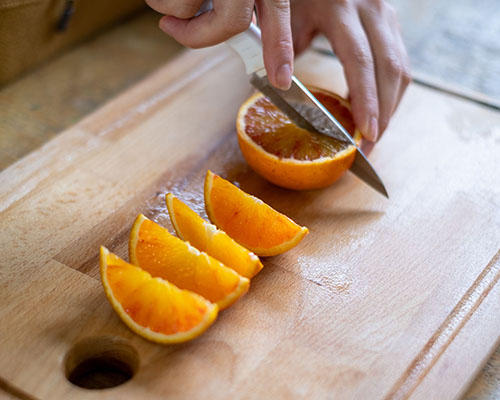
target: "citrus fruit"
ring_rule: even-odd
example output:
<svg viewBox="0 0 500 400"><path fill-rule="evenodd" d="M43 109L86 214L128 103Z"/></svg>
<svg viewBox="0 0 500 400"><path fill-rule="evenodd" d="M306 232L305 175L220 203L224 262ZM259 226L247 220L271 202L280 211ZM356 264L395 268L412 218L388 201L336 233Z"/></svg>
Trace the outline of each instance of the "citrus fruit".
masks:
<svg viewBox="0 0 500 400"><path fill-rule="evenodd" d="M275 210L261 200L243 191L233 184L208 170L207 172L204 189L205 204L207 213L211 221L220 229L224 231L237 242L260 256L270 256L280 254L296 246L308 232L307 228L300 226L286 216Z"/></svg>
<svg viewBox="0 0 500 400"><path fill-rule="evenodd" d="M199 250L205 252L246 278L251 278L257 274L263 266L258 257L247 249L236 242L224 232L218 229L213 225L206 221L184 203L169 192L166 197L167 206L172 223L178 236L182 239L187 241Z"/></svg>
<svg viewBox="0 0 500 400"><path fill-rule="evenodd" d="M203 333L216 319L218 312L218 306L198 295L186 290L181 290L172 284L160 278L154 278L147 272L134 265L129 264L110 252L105 248L101 246L100 255L100 270L102 282L106 295L114 310L128 327L141 336L149 340L160 343L179 343L193 339Z"/></svg>
<svg viewBox="0 0 500 400"><path fill-rule="evenodd" d="M331 184L341 177L343 173L349 169L355 159L355 147L340 142L332 138L297 127L261 93L256 93L244 102L239 111L237 121L238 142L243 155L247 162L256 172L269 181L284 188L300 190L323 188ZM356 129L352 115L349 102L337 95L320 89L311 89L313 94L344 127L359 145L361 138L361 133Z"/></svg>
<svg viewBox="0 0 500 400"><path fill-rule="evenodd" d="M192 246L188 243L170 234L167 230L141 214L137 218L131 231L129 245L130 262L149 272L154 277L160 277L170 282L180 288L192 291L217 304L221 310L232 304L249 290L249 280L243 277L217 260Z"/></svg>

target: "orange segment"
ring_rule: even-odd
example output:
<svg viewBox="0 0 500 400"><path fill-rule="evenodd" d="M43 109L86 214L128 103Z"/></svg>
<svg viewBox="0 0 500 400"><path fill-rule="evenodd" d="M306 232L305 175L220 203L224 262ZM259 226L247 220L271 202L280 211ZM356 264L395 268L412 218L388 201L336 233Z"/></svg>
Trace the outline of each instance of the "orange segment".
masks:
<svg viewBox="0 0 500 400"><path fill-rule="evenodd" d="M250 166L259 174L274 184L287 188L300 190L321 188L329 185L341 177L345 171L349 169L355 158L355 147L351 145L346 145L326 136L299 128L295 125L265 97L260 92L249 98L240 108L237 119L238 142L243 155ZM313 94L325 106L354 138L359 146L361 139L361 133L356 129L352 115L349 102L337 95L318 89L312 89Z"/></svg>
<svg viewBox="0 0 500 400"><path fill-rule="evenodd" d="M107 297L113 308L125 324L139 335L149 340L160 343L178 343L187 341L195 338L204 332L216 319L218 312L218 307L202 297L186 290L181 290L172 284L160 278L154 278L147 272L134 265L129 264L110 252L105 248L101 246L100 255L100 270L102 283Z"/></svg>
<svg viewBox="0 0 500 400"><path fill-rule="evenodd" d="M258 257L235 241L225 233L206 221L171 193L166 196L166 201L171 220L178 236L182 239L187 241L199 250L205 252L246 278L252 278L261 270L263 266Z"/></svg>
<svg viewBox="0 0 500 400"><path fill-rule="evenodd" d="M170 234L168 230L151 221L141 214L137 218L130 234L129 249L130 261L134 264L147 271L153 276L163 278L180 288L192 291L217 304L220 310L226 308L248 291L249 285L249 280L243 277L217 260L180 239Z"/></svg>
<svg viewBox="0 0 500 400"><path fill-rule="evenodd" d="M206 177L204 190L206 210L209 217L212 222L243 246L249 249L259 256L270 256L280 254L296 246L308 232L307 228L300 226L286 216L275 210L257 198L246 193L231 183L208 170Z"/></svg>

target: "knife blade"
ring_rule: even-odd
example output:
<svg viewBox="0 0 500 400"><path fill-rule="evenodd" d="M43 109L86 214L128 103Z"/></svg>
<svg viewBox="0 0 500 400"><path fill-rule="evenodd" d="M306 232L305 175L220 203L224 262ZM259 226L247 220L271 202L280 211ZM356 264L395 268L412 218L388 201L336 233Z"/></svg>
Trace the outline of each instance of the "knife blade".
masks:
<svg viewBox="0 0 500 400"><path fill-rule="evenodd" d="M290 89L283 91L272 86L269 82L263 61L262 46L259 28L252 23L247 30L226 41L240 56L244 62L247 74L250 75L250 83L260 91L296 125L307 130L331 137L337 140L355 146L356 152L354 161L350 171L376 191L388 198L388 194L382 181L371 164L342 125L336 119L295 76L292 76L292 83Z"/></svg>
<svg viewBox="0 0 500 400"><path fill-rule="evenodd" d="M277 107L296 125L306 130L319 132L344 143L354 143L349 135L345 136L341 131L332 129L327 123L328 116L321 110L322 104L318 102L312 94L308 97L309 91L304 91L300 82L295 76L292 76L292 83L290 89L287 91L280 90L271 85L267 77L268 76L260 77L256 74L252 74L250 78L250 83L267 97Z"/></svg>
<svg viewBox="0 0 500 400"><path fill-rule="evenodd" d="M358 147L352 138L345 129L295 76L292 76L292 84L290 89L286 91L279 90L271 85L268 80L267 76L261 77L254 73L250 79L251 84L264 94L267 98L291 120L298 126L309 131L316 132L333 138L343 143L353 145L356 149L356 153L354 161L350 168L351 172L375 190L387 198L389 197L384 185L381 179L362 151Z"/></svg>

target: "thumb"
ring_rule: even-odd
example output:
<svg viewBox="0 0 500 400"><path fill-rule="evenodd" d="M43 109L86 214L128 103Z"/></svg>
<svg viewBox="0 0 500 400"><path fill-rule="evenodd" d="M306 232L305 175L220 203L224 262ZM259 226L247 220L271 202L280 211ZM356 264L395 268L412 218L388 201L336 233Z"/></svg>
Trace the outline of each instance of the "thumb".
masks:
<svg viewBox="0 0 500 400"><path fill-rule="evenodd" d="M283 90L287 90L291 84L291 78L293 71L293 48L290 17L290 5L288 0L257 0L256 2L262 36L264 62L269 79L272 85Z"/></svg>

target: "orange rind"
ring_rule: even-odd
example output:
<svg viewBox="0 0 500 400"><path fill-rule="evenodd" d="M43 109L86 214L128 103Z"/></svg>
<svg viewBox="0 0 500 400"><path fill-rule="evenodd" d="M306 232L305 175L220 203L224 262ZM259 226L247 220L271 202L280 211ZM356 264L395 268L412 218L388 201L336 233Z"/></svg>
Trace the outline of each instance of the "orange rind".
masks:
<svg viewBox="0 0 500 400"><path fill-rule="evenodd" d="M113 308L123 322L133 331L142 337L151 341L164 344L179 343L194 339L203 333L216 319L219 306L192 292L179 289L174 285L160 278L154 278L147 272L136 266L129 264L101 246L100 255L100 270L102 283L107 297Z"/></svg>
<svg viewBox="0 0 500 400"><path fill-rule="evenodd" d="M249 290L249 280L226 266L222 263L204 252L200 251L188 243L172 235L164 228L140 214L137 218L130 233L129 248L129 256L131 263L150 273L154 277L159 277L168 281L181 289L189 290L202 296L211 302L217 304L220 310L227 308Z"/></svg>
<svg viewBox="0 0 500 400"><path fill-rule="evenodd" d="M223 231L219 230L216 226L206 221L184 203L169 192L166 197L166 202L172 224L178 236L182 239L187 241L199 250L205 252L246 278L252 278L261 270L263 266L258 256L239 244Z"/></svg>
<svg viewBox="0 0 500 400"><path fill-rule="evenodd" d="M209 218L217 227L225 232L237 242L259 256L271 256L283 253L296 246L308 234L308 228L300 226L288 217L275 210L261 200L245 192L233 184L208 170L206 177L204 189L205 205Z"/></svg>
<svg viewBox="0 0 500 400"><path fill-rule="evenodd" d="M332 138L297 127L261 93L256 93L244 102L240 108L236 123L239 145L244 158L254 171L272 183L285 188L297 190L307 190L327 187L340 178L351 166L354 160L356 151L354 145L346 145ZM351 135L358 146L361 141L361 133L355 126L349 102L337 95L320 89L311 89L316 98L329 110Z"/></svg>

